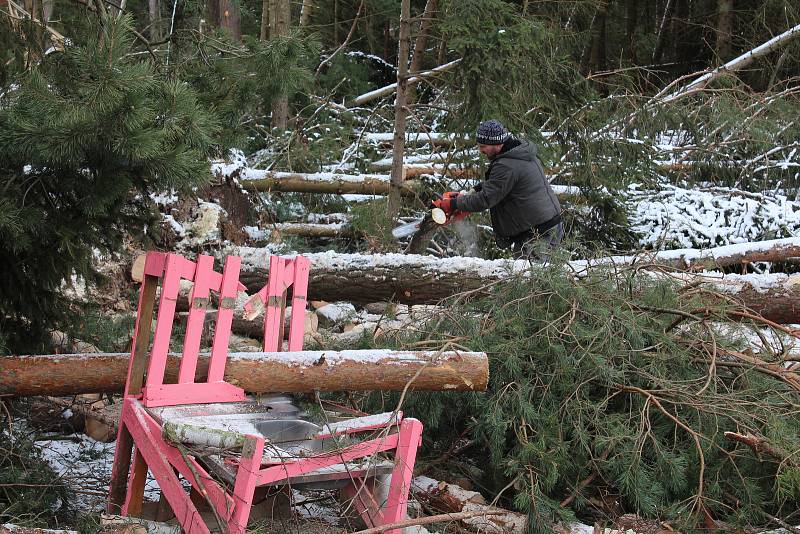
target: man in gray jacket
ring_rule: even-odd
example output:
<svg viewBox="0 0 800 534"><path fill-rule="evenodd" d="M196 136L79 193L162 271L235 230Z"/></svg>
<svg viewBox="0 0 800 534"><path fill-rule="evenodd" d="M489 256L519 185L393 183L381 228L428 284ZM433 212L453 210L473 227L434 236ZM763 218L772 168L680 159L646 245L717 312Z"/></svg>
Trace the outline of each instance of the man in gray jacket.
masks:
<svg viewBox="0 0 800 534"><path fill-rule="evenodd" d="M493 119L482 122L478 127L476 138L479 151L490 160L484 181L476 186L472 192L458 196L446 195L433 203L449 215L457 211L475 212L489 209L497 244L502 248L511 248L517 258L536 260L546 260L551 250L559 245L564 235L560 204L546 178L534 145L529 142L513 138L499 121Z"/></svg>

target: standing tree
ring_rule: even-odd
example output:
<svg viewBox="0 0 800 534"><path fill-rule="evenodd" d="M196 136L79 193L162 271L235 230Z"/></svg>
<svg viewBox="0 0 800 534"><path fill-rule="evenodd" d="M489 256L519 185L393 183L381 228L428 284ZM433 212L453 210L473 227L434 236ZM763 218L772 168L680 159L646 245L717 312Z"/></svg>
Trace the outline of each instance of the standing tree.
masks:
<svg viewBox="0 0 800 534"><path fill-rule="evenodd" d="M0 270L0 329L11 350L30 350L48 328L53 328L69 311L61 292L62 286L78 277L94 279L94 256L116 249L124 232L141 230L149 192L166 188L196 185L211 177L207 161L217 129L216 120L198 104L195 92L185 84L158 76L148 61L130 53L133 41L132 20L127 14L119 19L102 16L87 41L67 48L65 52L45 55L31 70L18 72L0 88L0 253L6 267Z"/></svg>

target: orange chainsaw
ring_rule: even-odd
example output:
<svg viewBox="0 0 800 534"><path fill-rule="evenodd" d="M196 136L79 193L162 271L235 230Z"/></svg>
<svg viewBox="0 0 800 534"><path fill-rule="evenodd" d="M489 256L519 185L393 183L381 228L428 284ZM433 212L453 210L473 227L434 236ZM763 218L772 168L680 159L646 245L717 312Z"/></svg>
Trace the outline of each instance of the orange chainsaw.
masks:
<svg viewBox="0 0 800 534"><path fill-rule="evenodd" d="M414 234L422 229L429 230L432 225L445 226L453 222L461 220L468 216L469 212L457 210L447 214L439 207L432 207L432 209L423 217L415 221L399 226L392 231L393 238L399 239ZM448 191L442 195L442 199L449 199L454 198L463 193Z"/></svg>

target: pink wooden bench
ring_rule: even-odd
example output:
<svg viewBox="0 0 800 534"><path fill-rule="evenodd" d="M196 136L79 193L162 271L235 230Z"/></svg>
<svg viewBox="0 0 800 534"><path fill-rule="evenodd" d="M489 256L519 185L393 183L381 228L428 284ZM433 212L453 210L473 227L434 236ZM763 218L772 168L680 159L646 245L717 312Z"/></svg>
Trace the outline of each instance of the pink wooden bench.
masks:
<svg viewBox="0 0 800 534"><path fill-rule="evenodd" d="M237 294L245 289L239 282L240 257L227 256L222 274L214 271L214 258L200 254L195 262L175 254L149 252L146 258L132 351L126 383L109 495L108 512L141 516L146 475L150 472L160 487L163 496L185 532L193 534L211 532L183 485L189 485L214 508L215 516L223 522L227 533L245 533L256 487L336 480L368 526L386 525L405 519L410 483L423 425L399 412L359 418L322 426L297 420L291 424L308 426L309 432L297 443L310 448L299 456L269 438L274 435L261 429L287 426L245 395L242 389L224 380L231 326ZM290 290L292 311L288 339L289 351L302 350L309 267L308 259L301 256L291 259L271 257L268 283L247 306L252 307L254 299L264 303L264 352L279 352L283 346L284 312ZM181 279L194 281L177 379L168 381L165 374ZM195 379L206 312L213 292L219 299L207 376L201 382ZM204 458L192 454L192 446L199 446L194 434L227 447L221 454ZM376 467L390 455L387 492L375 490Z"/></svg>

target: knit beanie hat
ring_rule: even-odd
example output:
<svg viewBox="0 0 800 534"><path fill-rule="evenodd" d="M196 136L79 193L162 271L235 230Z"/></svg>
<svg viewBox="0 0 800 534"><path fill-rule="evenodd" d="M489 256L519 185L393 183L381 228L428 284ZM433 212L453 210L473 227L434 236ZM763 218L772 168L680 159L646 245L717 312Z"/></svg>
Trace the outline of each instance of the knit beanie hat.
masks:
<svg viewBox="0 0 800 534"><path fill-rule="evenodd" d="M510 135L504 126L498 121L494 119L490 119L479 124L476 135L476 140L478 144L491 145L500 145L509 139Z"/></svg>

